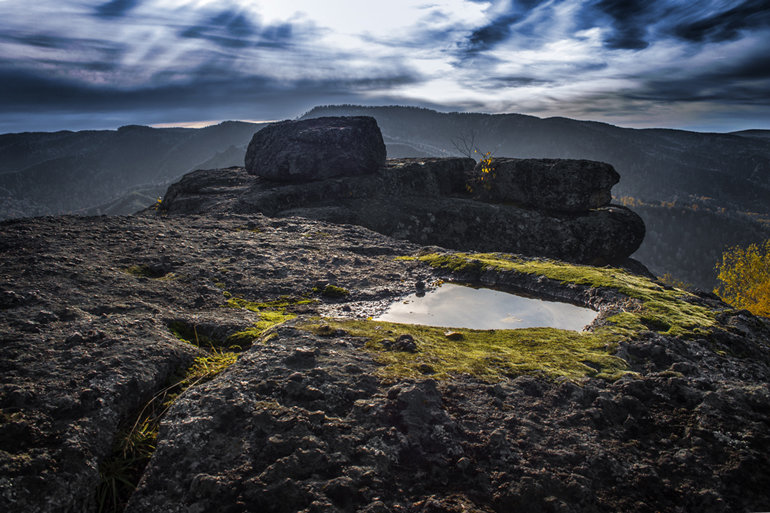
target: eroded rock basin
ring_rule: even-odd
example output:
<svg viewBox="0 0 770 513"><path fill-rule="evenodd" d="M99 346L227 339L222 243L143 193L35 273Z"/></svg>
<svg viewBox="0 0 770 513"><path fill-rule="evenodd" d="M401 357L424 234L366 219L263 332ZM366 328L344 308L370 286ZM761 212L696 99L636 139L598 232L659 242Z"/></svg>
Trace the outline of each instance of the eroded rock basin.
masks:
<svg viewBox="0 0 770 513"><path fill-rule="evenodd" d="M517 295L487 288L479 288L453 283L445 283L433 290L411 294L402 300L393 304L375 320L412 324L419 324L442 327L477 329L511 329L537 327L549 327L561 329L580 331L597 317L597 311L562 302L550 301Z"/></svg>

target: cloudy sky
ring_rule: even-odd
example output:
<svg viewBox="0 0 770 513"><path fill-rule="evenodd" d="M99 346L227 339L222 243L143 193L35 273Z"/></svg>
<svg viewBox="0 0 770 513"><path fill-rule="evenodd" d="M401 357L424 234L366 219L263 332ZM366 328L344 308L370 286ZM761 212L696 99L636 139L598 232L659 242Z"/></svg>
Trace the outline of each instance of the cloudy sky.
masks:
<svg viewBox="0 0 770 513"><path fill-rule="evenodd" d="M117 0L0 0L0 132L117 127L129 123L161 125L214 122L227 119L269 120L295 117L318 104L419 105L446 111L510 112L598 120L631 127L668 127L720 131L770 127L770 0Z"/></svg>

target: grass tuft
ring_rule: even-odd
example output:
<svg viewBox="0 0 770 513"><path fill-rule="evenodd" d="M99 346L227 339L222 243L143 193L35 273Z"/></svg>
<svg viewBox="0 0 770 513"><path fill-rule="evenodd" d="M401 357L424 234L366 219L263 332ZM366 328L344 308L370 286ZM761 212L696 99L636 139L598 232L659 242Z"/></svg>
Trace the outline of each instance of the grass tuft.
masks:
<svg viewBox="0 0 770 513"><path fill-rule="evenodd" d="M333 299L345 297L351 292L344 288L330 284L328 284L324 287L314 287L313 292L321 295L325 297Z"/></svg>
<svg viewBox="0 0 770 513"><path fill-rule="evenodd" d="M100 481L96 491L97 512L102 513L114 513L123 511L155 449L159 426L162 418L177 398L187 389L210 380L237 361L237 354L233 352L225 352L212 347L209 354L196 358L191 365L182 372L171 377L165 387L148 401L117 434L111 455L99 465Z"/></svg>
<svg viewBox="0 0 770 513"><path fill-rule="evenodd" d="M232 297L226 301L226 307L248 310L259 314L260 320L247 329L233 334L228 337L227 342L232 344L249 345L264 335L272 328L289 320L296 318L296 314L287 310L291 307L313 303L312 299L297 299L286 297L266 302L254 302L242 298Z"/></svg>

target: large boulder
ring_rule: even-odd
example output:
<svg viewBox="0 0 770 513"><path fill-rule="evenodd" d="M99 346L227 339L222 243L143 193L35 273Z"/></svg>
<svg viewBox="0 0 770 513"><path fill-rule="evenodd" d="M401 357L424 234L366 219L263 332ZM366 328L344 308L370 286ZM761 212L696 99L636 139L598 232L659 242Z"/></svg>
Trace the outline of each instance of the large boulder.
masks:
<svg viewBox="0 0 770 513"><path fill-rule="evenodd" d="M356 117L326 117L297 121L284 121L267 126L254 135L248 147L245 159L245 167L249 173L270 180L282 182L304 182L343 176L357 176L375 173L385 162L386 148L375 118L361 116Z"/></svg>
<svg viewBox="0 0 770 513"><path fill-rule="evenodd" d="M579 212L609 205L611 200L611 187L619 181L619 175L610 164L587 160L565 159L532 159L495 158L480 162L475 168L472 187L480 200L495 203L512 203L537 209L567 212Z"/></svg>

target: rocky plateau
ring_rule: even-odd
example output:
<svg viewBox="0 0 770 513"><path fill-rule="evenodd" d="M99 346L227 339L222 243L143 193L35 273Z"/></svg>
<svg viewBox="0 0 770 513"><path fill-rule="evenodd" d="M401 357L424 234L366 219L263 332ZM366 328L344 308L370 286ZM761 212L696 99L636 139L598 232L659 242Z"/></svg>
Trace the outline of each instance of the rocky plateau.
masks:
<svg viewBox="0 0 770 513"><path fill-rule="evenodd" d="M391 160L367 174L279 184L241 168L194 172L169 189L160 209L122 217L43 217L0 222L0 511L19 512L448 512L763 511L770 505L770 321L730 307L709 293L680 290L659 283L641 265L626 258L640 230L631 211L606 205L569 213L489 201L465 193L468 162ZM438 287L446 280L568 302L597 310L598 318L582 332L541 328L522 330L449 330L378 322L370 319L408 294ZM562 238L544 255L538 245L518 252L512 238L462 243L463 238L510 207L534 223L517 230L567 225L575 250ZM366 208L401 221L400 232L363 223ZM445 236L444 217L455 226L466 216L472 226ZM144 439L143 451L129 450L127 440ZM623 231L636 233L605 249ZM611 236L596 226L620 226Z"/></svg>

